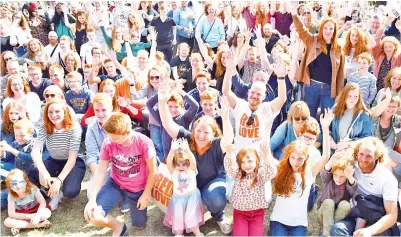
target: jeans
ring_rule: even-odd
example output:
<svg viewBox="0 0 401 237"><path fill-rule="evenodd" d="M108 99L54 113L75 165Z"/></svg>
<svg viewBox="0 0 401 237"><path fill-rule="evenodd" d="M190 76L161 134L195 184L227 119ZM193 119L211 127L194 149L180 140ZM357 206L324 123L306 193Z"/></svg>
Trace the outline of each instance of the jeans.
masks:
<svg viewBox="0 0 401 237"><path fill-rule="evenodd" d="M2 161L0 164L0 169L8 171L10 171L15 168L15 158L12 158L5 162ZM1 178L3 181L6 177L1 176Z"/></svg>
<svg viewBox="0 0 401 237"><path fill-rule="evenodd" d="M227 200L226 197L226 180L223 178L216 178L210 182L206 185L200 189L202 201L203 203L211 213L211 214L215 221L219 222L223 221L224 210L226 205Z"/></svg>
<svg viewBox="0 0 401 237"><path fill-rule="evenodd" d="M153 124L149 124L150 136L151 140L153 141L156 152L157 159L159 163L164 161L163 145L162 140L162 131L161 127L157 126Z"/></svg>
<svg viewBox="0 0 401 237"><path fill-rule="evenodd" d="M356 223L356 219L354 218L351 219L347 218L346 220L340 221L335 223L332 227L330 231L330 236L352 236L355 230ZM387 230L379 234L375 235L376 236L391 236L391 232L390 229L387 229Z"/></svg>
<svg viewBox="0 0 401 237"><path fill-rule="evenodd" d="M264 209L253 210L247 211L242 211L235 209L234 208L233 215L234 219L233 228L233 236L264 236Z"/></svg>
<svg viewBox="0 0 401 237"><path fill-rule="evenodd" d="M81 184L85 174L86 168L84 161L81 158L77 157L76 162L74 166L63 182L62 188L63 195L68 198L74 198L78 196L81 190ZM56 177L60 174L68 160L58 160L51 158L47 159L49 160L44 160L43 163L46 169L49 173L51 177ZM30 181L38 187L41 187L40 182L39 175L39 171L36 166L31 166L30 171L29 169L28 176Z"/></svg>
<svg viewBox="0 0 401 237"><path fill-rule="evenodd" d="M330 236L330 230L334 223L339 221L342 220L349 215L351 208L351 204L347 201L341 201L338 206L336 210L335 208L335 204L333 200L331 199L328 199L324 200L320 207L318 211L318 217L319 221L323 224L323 236Z"/></svg>
<svg viewBox="0 0 401 237"><path fill-rule="evenodd" d="M307 209L309 213L313 208L316 201L318 197L318 187L314 182L311 186L310 192L308 200L308 205Z"/></svg>
<svg viewBox="0 0 401 237"><path fill-rule="evenodd" d="M171 60L173 55L173 45L169 44L171 45L158 46L160 45L157 46L157 51L159 51L163 53L165 57L164 56L165 62L166 60L169 64Z"/></svg>
<svg viewBox="0 0 401 237"><path fill-rule="evenodd" d="M335 100L334 98L331 98L331 86L325 83L320 82L313 80L311 80L309 86L305 84L304 87L304 93L306 102L310 110L310 114L312 117L316 117L318 107L320 105L322 112L327 108L332 108L334 104Z"/></svg>
<svg viewBox="0 0 401 237"><path fill-rule="evenodd" d="M102 208L103 215L106 216L116 205L120 200L125 199L129 204L130 210L130 214L132 225L136 227L141 228L145 226L147 219L147 209L142 210L138 210L137 203L143 192L144 191L136 192L128 192L130 191L120 189L119 185L111 178L109 178L101 189L97 196L96 202L98 206Z"/></svg>
<svg viewBox="0 0 401 237"><path fill-rule="evenodd" d="M288 226L283 224L279 222L274 221L270 221L270 226L269 235L272 236L306 236L307 232L307 227L303 226Z"/></svg>
<svg viewBox="0 0 401 237"><path fill-rule="evenodd" d="M1 191L1 210L3 210L7 209L8 203L8 189L4 189L2 190Z"/></svg>

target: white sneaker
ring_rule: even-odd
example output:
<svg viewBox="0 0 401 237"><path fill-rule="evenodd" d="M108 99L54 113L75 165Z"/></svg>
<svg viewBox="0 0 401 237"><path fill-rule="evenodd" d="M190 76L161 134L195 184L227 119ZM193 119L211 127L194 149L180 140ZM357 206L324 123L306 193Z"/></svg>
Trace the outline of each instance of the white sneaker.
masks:
<svg viewBox="0 0 401 237"><path fill-rule="evenodd" d="M49 203L50 208L51 206L51 211L53 211L57 209L61 200L63 197L63 193L60 189L60 191L57 195L53 197Z"/></svg>
<svg viewBox="0 0 401 237"><path fill-rule="evenodd" d="M221 232L227 235L231 233L232 231L232 223L231 225L225 217L224 216L223 221L219 222L216 223L219 225Z"/></svg>

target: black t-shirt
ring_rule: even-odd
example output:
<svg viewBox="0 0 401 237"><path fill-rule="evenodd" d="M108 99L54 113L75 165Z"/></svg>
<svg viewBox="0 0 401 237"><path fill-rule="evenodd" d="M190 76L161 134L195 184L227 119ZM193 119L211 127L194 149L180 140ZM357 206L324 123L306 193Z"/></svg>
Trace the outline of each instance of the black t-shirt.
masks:
<svg viewBox="0 0 401 237"><path fill-rule="evenodd" d="M188 92L197 87L194 81L192 80L194 79L192 73L192 68L189 68L189 70L183 72L181 76L180 74L180 78L184 79L187 81L184 84L184 89L182 89L186 92Z"/></svg>
<svg viewBox="0 0 401 237"><path fill-rule="evenodd" d="M163 23L160 18L161 17L156 17L158 18L153 19L150 25L153 26L158 33L156 41L158 46L162 46L171 45L173 40L173 26L177 26L173 19L167 17L165 21Z"/></svg>
<svg viewBox="0 0 401 237"><path fill-rule="evenodd" d="M110 79L114 81L115 82L119 79L123 78L122 77L122 75L120 74L118 74L114 77L109 77L109 75L102 75L98 77L102 80L101 81L108 79Z"/></svg>
<svg viewBox="0 0 401 237"><path fill-rule="evenodd" d="M176 56L172 58L170 62L170 68L177 67L177 71L180 78L182 78L181 76L187 71L191 68L191 63L190 65L189 57L185 58L187 59L183 61L182 62L179 56Z"/></svg>
<svg viewBox="0 0 401 237"><path fill-rule="evenodd" d="M52 81L47 78L42 78L42 80L39 86L38 87L34 87L31 80L30 82L29 80L29 85L31 92L32 92L36 93L39 97L41 101L45 101L45 99L43 95L44 90L49 86L52 85Z"/></svg>
<svg viewBox="0 0 401 237"><path fill-rule="evenodd" d="M9 51L13 51L13 49L14 47L10 45L10 36L5 36L7 37L0 37L1 43L1 52Z"/></svg>
<svg viewBox="0 0 401 237"><path fill-rule="evenodd" d="M311 62L308 67L309 67L310 77L311 79L331 85L332 75L332 67L330 55L331 48L331 44L327 44L327 54L321 53L316 57L316 59Z"/></svg>
<svg viewBox="0 0 401 237"><path fill-rule="evenodd" d="M207 151L200 155L195 151L194 154L197 164L198 175L197 176L197 188L201 189L213 180L217 178L225 178L224 161L224 154L222 151L220 146L221 138L217 138L212 141L212 145ZM182 127L181 127L177 136L177 139L181 138L185 138L189 143L191 140L191 132Z"/></svg>

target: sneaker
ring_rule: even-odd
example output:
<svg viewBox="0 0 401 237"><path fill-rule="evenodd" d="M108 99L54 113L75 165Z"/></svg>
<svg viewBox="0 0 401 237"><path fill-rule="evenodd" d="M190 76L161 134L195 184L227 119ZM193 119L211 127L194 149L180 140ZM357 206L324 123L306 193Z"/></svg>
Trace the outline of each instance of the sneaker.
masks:
<svg viewBox="0 0 401 237"><path fill-rule="evenodd" d="M223 221L219 222L216 223L219 225L219 226L222 233L227 235L231 233L232 231L232 226L225 217L223 217Z"/></svg>
<svg viewBox="0 0 401 237"><path fill-rule="evenodd" d="M63 197L63 193L61 190L57 195L53 197L49 203L50 208L51 206L51 211L53 211L57 209L61 200Z"/></svg>
<svg viewBox="0 0 401 237"><path fill-rule="evenodd" d="M130 207L128 202L124 199L123 200L120 205L121 214L122 213L126 213L130 211Z"/></svg>

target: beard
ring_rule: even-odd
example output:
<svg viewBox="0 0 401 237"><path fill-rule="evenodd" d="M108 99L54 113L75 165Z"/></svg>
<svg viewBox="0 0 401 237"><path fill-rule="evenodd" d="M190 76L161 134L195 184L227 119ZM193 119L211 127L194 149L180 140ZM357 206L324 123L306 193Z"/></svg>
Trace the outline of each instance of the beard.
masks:
<svg viewBox="0 0 401 237"><path fill-rule="evenodd" d="M266 32L263 34L265 38L270 38L272 35L272 33L268 33Z"/></svg>

